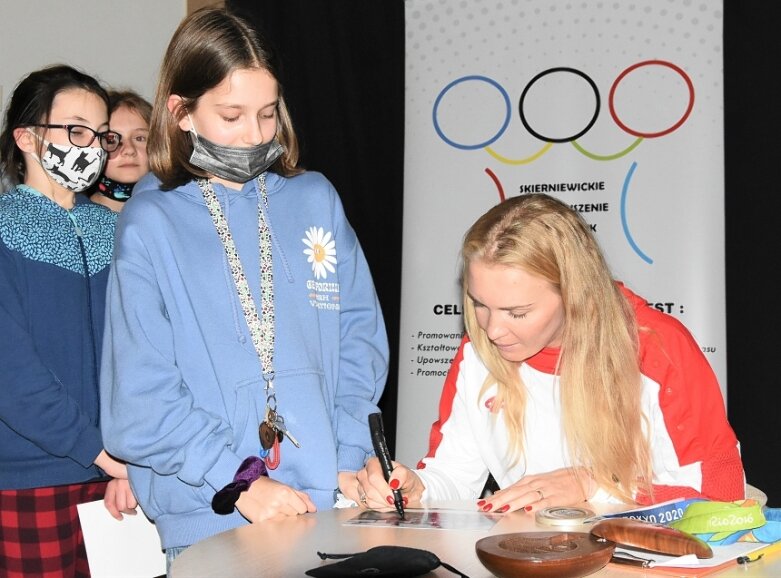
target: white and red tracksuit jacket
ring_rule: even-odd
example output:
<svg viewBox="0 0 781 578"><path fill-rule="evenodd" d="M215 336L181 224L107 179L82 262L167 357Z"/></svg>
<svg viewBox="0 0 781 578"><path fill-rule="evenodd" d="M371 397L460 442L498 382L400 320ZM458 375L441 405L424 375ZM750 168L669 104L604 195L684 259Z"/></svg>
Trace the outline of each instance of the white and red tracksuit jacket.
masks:
<svg viewBox="0 0 781 578"><path fill-rule="evenodd" d="M623 293L634 305L639 326L651 331L640 331L640 352L643 381L642 409L648 420L653 461L654 503L677 498L702 497L720 501L742 500L745 490L745 478L736 437L727 420L723 399L715 374L692 335L676 318L649 307L643 299L621 285ZM432 425L429 453L418 464L418 473L426 485L424 499L450 500L478 498L490 471L500 488L508 487L526 475L537 474L572 465L561 430L558 380L553 374L559 353L559 349L545 349L520 365L521 376L527 391L525 454L513 467L507 453L508 445L502 410L492 416L489 407L496 393L495 386L478 399L487 371L476 354L468 338L464 338L447 375L440 401L439 420ZM609 493L601 488L591 501L615 501ZM647 496L636 496L640 503L650 502Z"/></svg>

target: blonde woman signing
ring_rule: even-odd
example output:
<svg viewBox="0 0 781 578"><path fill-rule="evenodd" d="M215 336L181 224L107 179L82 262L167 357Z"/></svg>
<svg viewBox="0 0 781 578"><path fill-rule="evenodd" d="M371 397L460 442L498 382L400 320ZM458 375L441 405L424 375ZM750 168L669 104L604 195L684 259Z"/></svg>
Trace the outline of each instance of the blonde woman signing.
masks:
<svg viewBox="0 0 781 578"><path fill-rule="evenodd" d="M474 499L479 510L501 512L573 505L587 500L598 502L656 503L677 498L704 497L716 500L743 499L746 484L737 439L727 420L722 396L715 374L689 331L675 318L647 306L645 300L614 280L590 228L574 210L553 197L535 194L512 198L494 207L476 221L463 241L463 297L467 334L452 363L441 398L439 420L432 426L430 450L414 471L397 463L387 484L375 457L357 475L369 507L392 505L391 489L400 489L408 503L431 499ZM479 497L490 471L501 489L485 500Z"/></svg>

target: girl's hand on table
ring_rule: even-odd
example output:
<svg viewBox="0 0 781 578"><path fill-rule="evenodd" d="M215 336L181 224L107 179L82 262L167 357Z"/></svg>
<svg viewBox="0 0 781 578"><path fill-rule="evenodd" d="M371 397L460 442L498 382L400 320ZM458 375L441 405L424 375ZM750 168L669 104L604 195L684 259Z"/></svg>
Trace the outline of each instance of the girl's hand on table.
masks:
<svg viewBox="0 0 781 578"><path fill-rule="evenodd" d="M294 516L316 511L316 507L307 494L267 477L263 476L254 481L246 491L241 493L235 505L241 514L249 521L253 523L281 516Z"/></svg>

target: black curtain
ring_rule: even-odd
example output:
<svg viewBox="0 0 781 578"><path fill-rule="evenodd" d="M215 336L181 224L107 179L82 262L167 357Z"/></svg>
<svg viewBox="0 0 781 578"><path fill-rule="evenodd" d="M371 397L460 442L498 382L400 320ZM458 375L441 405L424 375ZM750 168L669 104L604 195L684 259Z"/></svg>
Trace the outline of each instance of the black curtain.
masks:
<svg viewBox="0 0 781 578"><path fill-rule="evenodd" d="M768 495L768 505L781 507L781 478L773 464L781 454L781 418L781 372L776 362L781 362L781 299L775 282L779 242L775 228L781 205L781 191L775 177L781 152L776 139L781 123L776 87L775 59L778 54L778 24L781 20L781 9L777 3L754 3L737 0L725 0L724 24L725 119L726 192L725 196L728 396L728 411L731 422L740 440L748 482L758 487ZM763 62L771 66L770 72L763 71Z"/></svg>
<svg viewBox="0 0 781 578"><path fill-rule="evenodd" d="M404 0L227 0L228 7L247 16L275 42L283 62L283 82L304 147L306 167L324 172L336 185L370 262L386 317L392 352L391 375L381 404L390 444L395 444L401 256L404 114ZM775 284L768 277L774 272L777 242L773 225L781 205L780 190L774 179L779 151L774 138L781 122L775 89L775 71L761 72L762 63L778 54L776 35L781 9L778 4L724 0L725 172L728 415L741 443L748 481L768 494L769 505L781 507L781 482L772 463L781 452L781 437L777 425L781 396L779 380L781 309Z"/></svg>
<svg viewBox="0 0 781 578"><path fill-rule="evenodd" d="M404 111L404 4L402 0L227 0L225 6L251 21L270 41L279 57L281 81L302 149L302 164L308 169L323 172L337 189L367 257L384 313L391 349L390 374L380 405L390 452L395 455L402 231Z"/></svg>

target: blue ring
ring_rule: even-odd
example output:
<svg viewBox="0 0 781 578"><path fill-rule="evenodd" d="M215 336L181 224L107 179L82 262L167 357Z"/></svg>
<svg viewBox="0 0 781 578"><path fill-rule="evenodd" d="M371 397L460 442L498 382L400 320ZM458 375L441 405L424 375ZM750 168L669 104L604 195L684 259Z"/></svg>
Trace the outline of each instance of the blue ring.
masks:
<svg viewBox="0 0 781 578"><path fill-rule="evenodd" d="M492 79L484 76L474 75L460 77L450 83L440 92L435 101L432 114L433 118L433 122L435 130L442 140L455 148L463 150L474 150L484 148L489 146L499 138L508 127L511 117L511 102L508 94L501 85ZM467 145L458 143L446 137L439 125L437 119L437 110L440 103L445 94L452 88L461 83L469 80L476 80L485 82L495 87L504 98L506 110L506 114L504 122L500 129L494 136L483 142L472 145Z"/></svg>

